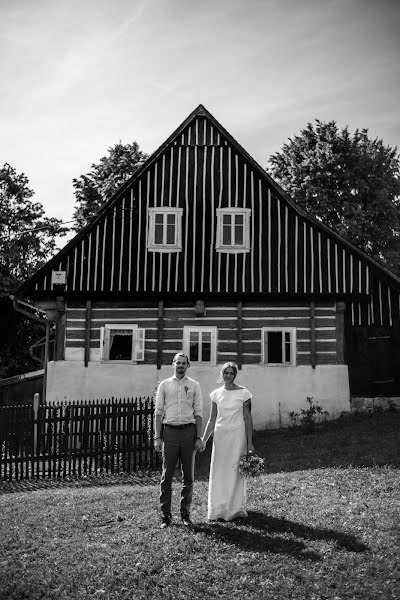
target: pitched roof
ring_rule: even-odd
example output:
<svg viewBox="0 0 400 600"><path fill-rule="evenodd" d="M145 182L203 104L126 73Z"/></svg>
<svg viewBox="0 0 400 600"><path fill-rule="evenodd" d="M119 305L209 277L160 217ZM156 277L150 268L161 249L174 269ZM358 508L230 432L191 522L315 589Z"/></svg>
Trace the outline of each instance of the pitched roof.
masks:
<svg viewBox="0 0 400 600"><path fill-rule="evenodd" d="M290 208L292 214L297 215L303 222L307 222L315 230L331 240L352 255L361 263L370 265L373 269L378 271L396 287L400 286L400 279L376 261L299 207L269 175L226 130L204 106L200 104L164 142L138 169L132 177L101 207L88 224L79 231L75 237L17 290L16 295L20 296L29 295L36 289L40 291L52 291L45 282L41 288L41 282L48 280L52 270L65 270L68 259L70 269L72 260L77 260L76 249L82 245L80 256L82 263L80 274L81 278L84 269L83 262L87 260L87 253L91 251L91 247L83 247L88 236L95 235L96 230L108 215L127 198L130 191L154 169L170 147L178 145L186 146L192 144L190 136L192 130L194 135L198 135L198 130L194 133L194 124L198 124L200 118L204 121L204 136L201 141L203 145L217 143L226 146L235 153L267 189ZM89 261L86 268L90 268ZM157 182L152 185L157 186Z"/></svg>

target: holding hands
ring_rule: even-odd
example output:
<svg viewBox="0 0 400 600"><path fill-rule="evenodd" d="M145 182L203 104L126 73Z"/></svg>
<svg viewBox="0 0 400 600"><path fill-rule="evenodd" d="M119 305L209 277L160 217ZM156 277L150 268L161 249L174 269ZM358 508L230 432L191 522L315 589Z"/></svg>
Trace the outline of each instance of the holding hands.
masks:
<svg viewBox="0 0 400 600"><path fill-rule="evenodd" d="M195 442L195 450L199 452L203 452L206 446L204 442L201 438L198 437Z"/></svg>

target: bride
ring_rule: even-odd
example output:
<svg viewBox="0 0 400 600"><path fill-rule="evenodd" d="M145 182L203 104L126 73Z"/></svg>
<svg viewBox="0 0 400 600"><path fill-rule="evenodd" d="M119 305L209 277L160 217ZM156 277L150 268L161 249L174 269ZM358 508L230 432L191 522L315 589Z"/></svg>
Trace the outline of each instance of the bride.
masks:
<svg viewBox="0 0 400 600"><path fill-rule="evenodd" d="M218 383L224 382L222 386L211 392L211 413L202 438L205 445L210 437L214 432L209 481L208 504L208 520L213 521L219 519L229 521L238 517L246 517L245 503L246 499L245 480L239 471L239 463L240 457L249 452L255 452L252 440L253 424L251 414L251 401L252 395L248 389L235 383L238 369L236 363L228 362L222 366Z"/></svg>

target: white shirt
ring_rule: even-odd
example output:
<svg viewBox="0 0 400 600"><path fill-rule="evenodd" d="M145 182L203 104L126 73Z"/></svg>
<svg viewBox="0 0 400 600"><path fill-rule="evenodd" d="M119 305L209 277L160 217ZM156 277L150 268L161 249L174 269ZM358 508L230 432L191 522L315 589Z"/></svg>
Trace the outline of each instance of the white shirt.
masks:
<svg viewBox="0 0 400 600"><path fill-rule="evenodd" d="M186 376L179 380L175 375L170 378L161 381L157 390L155 404L155 415L164 415L163 421L165 424L180 425L190 423L195 423L195 417L198 416L202 417L202 406L203 408L201 389L198 382Z"/></svg>

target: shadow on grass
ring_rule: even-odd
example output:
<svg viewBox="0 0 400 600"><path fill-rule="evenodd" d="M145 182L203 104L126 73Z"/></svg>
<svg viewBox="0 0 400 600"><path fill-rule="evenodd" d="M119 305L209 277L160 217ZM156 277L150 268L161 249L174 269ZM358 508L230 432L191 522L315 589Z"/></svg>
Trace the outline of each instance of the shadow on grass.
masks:
<svg viewBox="0 0 400 600"><path fill-rule="evenodd" d="M359 541L356 537L329 529L312 528L302 524L270 516L260 512L248 511L248 518L241 518L231 522L218 521L213 523L200 523L193 526L193 530L219 539L226 543L234 545L244 550L256 552L267 552L277 554L287 554L301 560L319 561L323 558L316 550L308 548L304 540L334 542L337 549L353 552L364 552L370 549L366 545Z"/></svg>
<svg viewBox="0 0 400 600"><path fill-rule="evenodd" d="M0 495L44 490L59 489L72 489L102 487L112 487L135 484L140 486L159 485L160 477L160 473L156 472L149 475L128 474L114 475L110 474L103 476L96 476L61 479L30 479L14 481L0 481Z"/></svg>

